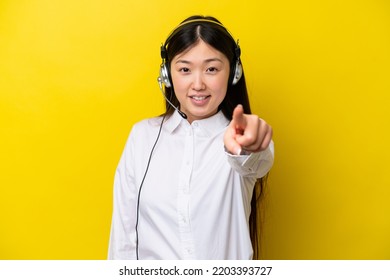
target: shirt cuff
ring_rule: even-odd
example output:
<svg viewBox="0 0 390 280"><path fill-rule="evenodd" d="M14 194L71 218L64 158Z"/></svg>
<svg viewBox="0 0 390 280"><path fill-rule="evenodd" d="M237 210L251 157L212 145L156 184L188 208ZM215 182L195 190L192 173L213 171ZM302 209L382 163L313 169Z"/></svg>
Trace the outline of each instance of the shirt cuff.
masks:
<svg viewBox="0 0 390 280"><path fill-rule="evenodd" d="M274 158L274 147L272 141L269 146L266 150L259 152L254 153L243 151L240 155L236 155L229 153L225 148L225 153L227 154L228 160L233 169L243 176L248 176L253 177L260 178L266 175L271 168L273 164Z"/></svg>

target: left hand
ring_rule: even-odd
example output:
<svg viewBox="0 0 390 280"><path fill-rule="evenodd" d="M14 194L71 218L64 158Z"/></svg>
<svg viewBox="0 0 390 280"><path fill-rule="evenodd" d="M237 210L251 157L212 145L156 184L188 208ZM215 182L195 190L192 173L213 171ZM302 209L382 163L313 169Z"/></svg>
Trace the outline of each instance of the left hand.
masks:
<svg viewBox="0 0 390 280"><path fill-rule="evenodd" d="M233 112L232 120L229 125L225 133L224 138L224 145L228 152L232 154L239 155L244 151L251 152L259 152L265 150L269 145L271 141L273 132L272 127L269 125L262 119L255 115L244 114L242 105L238 105Z"/></svg>

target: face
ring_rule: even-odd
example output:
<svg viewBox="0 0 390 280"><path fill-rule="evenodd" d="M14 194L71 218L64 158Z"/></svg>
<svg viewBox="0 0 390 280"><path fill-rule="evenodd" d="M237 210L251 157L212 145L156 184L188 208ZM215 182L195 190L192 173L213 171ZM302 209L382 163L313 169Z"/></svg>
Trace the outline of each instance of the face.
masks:
<svg viewBox="0 0 390 280"><path fill-rule="evenodd" d="M230 65L229 61L225 55L201 40L198 43L189 49L177 55L172 59L171 66L171 73L172 81L176 96L180 104L180 110L184 112L187 116L187 120L191 123L192 121L207 118L217 113L219 106L226 96L227 89L230 70Z"/></svg>

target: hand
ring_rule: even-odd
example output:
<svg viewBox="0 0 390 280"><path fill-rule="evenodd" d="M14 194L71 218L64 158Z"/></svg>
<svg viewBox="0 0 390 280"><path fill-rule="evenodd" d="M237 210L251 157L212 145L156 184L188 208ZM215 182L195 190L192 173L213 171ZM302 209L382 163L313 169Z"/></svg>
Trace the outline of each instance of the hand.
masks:
<svg viewBox="0 0 390 280"><path fill-rule="evenodd" d="M240 155L244 151L253 152L257 152L265 150L269 145L271 141L273 132L271 126L257 116L253 115L244 114L242 105L238 105L233 112L232 120L229 125L225 133L224 138L224 143L226 150L232 154Z"/></svg>

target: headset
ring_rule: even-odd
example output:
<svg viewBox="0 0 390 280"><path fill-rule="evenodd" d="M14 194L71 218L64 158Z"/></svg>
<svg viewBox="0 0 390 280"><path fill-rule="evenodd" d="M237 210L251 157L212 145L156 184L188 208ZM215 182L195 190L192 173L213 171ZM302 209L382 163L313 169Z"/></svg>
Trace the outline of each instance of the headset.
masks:
<svg viewBox="0 0 390 280"><path fill-rule="evenodd" d="M238 43L238 39L236 42L230 32L220 23L216 21L208 19L192 19L184 22L177 26L170 34L163 45L161 47L160 53L162 60L160 67L159 75L157 79L161 90L165 98L172 107L177 110L183 118L182 112L175 107L168 99L164 93L162 89L162 84L167 88L173 87L170 76L169 66L167 54L167 47L172 37L176 34L185 26L196 23L208 23L216 25L222 27L235 44L235 63L232 64L230 73L229 82L232 85L236 85L242 76L243 71L240 58L241 50Z"/></svg>

